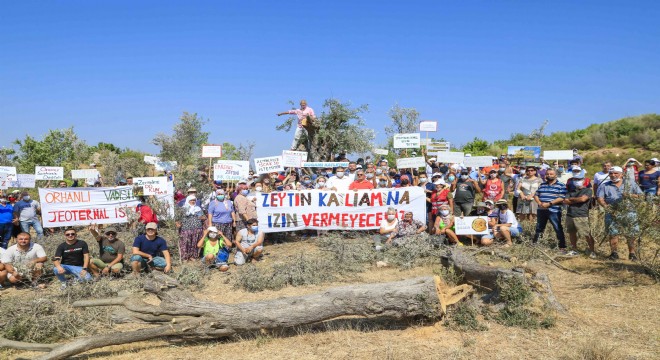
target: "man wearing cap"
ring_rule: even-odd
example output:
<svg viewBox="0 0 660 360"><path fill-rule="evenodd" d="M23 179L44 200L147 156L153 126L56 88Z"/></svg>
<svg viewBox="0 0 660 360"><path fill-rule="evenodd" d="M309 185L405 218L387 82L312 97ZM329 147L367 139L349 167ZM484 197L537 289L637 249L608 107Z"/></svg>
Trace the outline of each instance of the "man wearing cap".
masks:
<svg viewBox="0 0 660 360"><path fill-rule="evenodd" d="M567 205L567 213L566 224L567 230L571 244L571 249L566 255L573 256L578 255L577 242L578 236L586 239L589 249L588 256L592 258L596 258L594 246L594 240L590 233L589 212L589 205L591 202L593 194L592 189L587 188L583 171L576 171L576 167L573 168L574 176L570 179L572 187L567 185L569 189L564 204Z"/></svg>
<svg viewBox="0 0 660 360"><path fill-rule="evenodd" d="M146 225L146 234L137 236L134 241L132 248L131 266L133 271L133 274L137 276L144 269L148 267L153 267L158 269L162 269L165 274L171 272L171 259L166 240L157 235L157 224L152 222Z"/></svg>
<svg viewBox="0 0 660 360"><path fill-rule="evenodd" d="M557 172L553 169L548 169L546 173L545 182L541 183L534 196L534 201L538 204L537 213L537 223L533 243L536 244L541 234L543 234L548 221L550 221L558 240L560 252L566 252L566 245L564 232L561 221L562 213L562 205L567 192L566 185L557 180Z"/></svg>
<svg viewBox="0 0 660 360"><path fill-rule="evenodd" d="M589 178L585 176L586 171L579 166L574 164L571 168L572 177L568 179L566 183L568 192L573 192L576 190L576 186L574 184L575 181L578 180L582 181L582 184L584 188L592 189L592 185Z"/></svg>
<svg viewBox="0 0 660 360"><path fill-rule="evenodd" d="M283 112L277 114L277 116L285 115L289 114L294 115L298 118L297 126L294 137L291 147L291 150L296 150L301 142L303 142L304 137L304 144L307 152L310 153L310 143L311 137L307 129L303 125L303 119L307 119L307 121L315 121L316 117L313 109L307 106L307 102L304 99L300 101L300 109L296 109Z"/></svg>
<svg viewBox="0 0 660 360"><path fill-rule="evenodd" d="M349 186L349 190L370 190L374 188L373 184L374 183L366 179L366 175L364 171L362 169L358 169L355 174L355 178L357 178L352 182L351 182Z"/></svg>
<svg viewBox="0 0 660 360"><path fill-rule="evenodd" d="M335 191L341 192L345 192L349 190L349 187L352 182L350 178L345 175L344 167L337 167L336 169L335 176L328 179L326 185L328 189Z"/></svg>
<svg viewBox="0 0 660 360"><path fill-rule="evenodd" d="M100 257L92 259L89 266L93 276L97 278L102 275L106 276L110 274L119 274L123 268L123 258L125 251L125 246L123 242L117 239L117 232L115 228L111 226L107 227L104 232L105 236L100 235L97 224L93 224L89 226L89 231L96 240L99 246L99 251Z"/></svg>
<svg viewBox="0 0 660 360"><path fill-rule="evenodd" d="M20 225L22 232L27 232L28 234L32 226L37 234L37 239L41 240L43 236L43 229L38 216L41 210L39 202L31 199L30 195L26 190L22 194L22 200L16 202L13 208L13 223L16 225Z"/></svg>
<svg viewBox="0 0 660 360"><path fill-rule="evenodd" d="M610 260L617 260L619 257L617 250L619 235L622 235L627 238L629 254L629 260L638 260L635 251L635 237L639 234L640 230L637 220L637 214L633 204L626 199L630 198L634 198L643 196L643 192L635 182L624 179L623 170L620 166L615 166L610 169L610 180L602 183L598 188L597 196L599 204L605 209L605 226L606 230L610 236L610 243L611 251Z"/></svg>
<svg viewBox="0 0 660 360"><path fill-rule="evenodd" d="M2 255L0 259L0 263L4 264L4 270L0 272L0 286L6 278L10 283L15 284L26 280L27 276L19 272L18 268L26 268L30 271L29 277L35 286L43 272L43 266L47 260L47 256L44 248L40 245L31 241L31 234L22 232L16 236L16 244L8 248Z"/></svg>
<svg viewBox="0 0 660 360"><path fill-rule="evenodd" d="M65 237L65 241L58 246L55 253L55 257L53 263L54 266L53 271L61 283L62 290L67 287L65 275L70 274L74 275L80 282L92 279L88 271L89 261L89 251L87 243L85 241L77 239L77 234L76 230L72 228L67 228L64 233Z"/></svg>

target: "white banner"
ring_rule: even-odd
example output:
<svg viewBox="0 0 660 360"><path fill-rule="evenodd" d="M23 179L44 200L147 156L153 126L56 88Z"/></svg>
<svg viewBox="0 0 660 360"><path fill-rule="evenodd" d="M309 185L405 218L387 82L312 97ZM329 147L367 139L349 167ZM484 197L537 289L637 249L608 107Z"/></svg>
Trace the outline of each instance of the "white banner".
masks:
<svg viewBox="0 0 660 360"><path fill-rule="evenodd" d="M544 151L544 160L571 160L574 158L572 150L556 150L552 151Z"/></svg>
<svg viewBox="0 0 660 360"><path fill-rule="evenodd" d="M90 179L92 178L97 179L99 175L99 173L97 169L81 169L77 170L71 170L71 175L72 179Z"/></svg>
<svg viewBox="0 0 660 360"><path fill-rule="evenodd" d="M373 152L373 154L382 155L388 155L389 151L386 149L374 149Z"/></svg>
<svg viewBox="0 0 660 360"><path fill-rule="evenodd" d="M151 156L144 156L144 162L151 165L155 165L156 163L160 161L161 160L157 157Z"/></svg>
<svg viewBox="0 0 660 360"><path fill-rule="evenodd" d="M420 133L411 133L409 134L395 134L393 137L393 148L398 149L414 148L416 149L420 147Z"/></svg>
<svg viewBox="0 0 660 360"><path fill-rule="evenodd" d="M42 211L42 223L45 228L68 226L84 226L92 224L103 224L124 223L128 221L128 212L135 211L140 199L134 196L132 185L110 188L39 188L39 194ZM157 199L168 203L169 213L173 214L174 208L172 183L168 182L167 194L156 196Z"/></svg>
<svg viewBox="0 0 660 360"><path fill-rule="evenodd" d="M400 158L396 160L398 170L399 169L406 169L424 167L426 166L426 162L424 157L415 157L411 158Z"/></svg>
<svg viewBox="0 0 660 360"><path fill-rule="evenodd" d="M472 156L468 157L464 157L463 162L464 166L467 167L477 168L480 167L487 167L492 166L492 160L493 160L491 156Z"/></svg>
<svg viewBox="0 0 660 360"><path fill-rule="evenodd" d="M436 154L436 160L437 162L446 163L461 163L464 161L464 157L465 157L463 152L450 152L438 151Z"/></svg>
<svg viewBox="0 0 660 360"><path fill-rule="evenodd" d="M0 166L0 174L2 174L6 175L8 181L14 181L16 180L17 172L15 167L5 166Z"/></svg>
<svg viewBox="0 0 660 360"><path fill-rule="evenodd" d="M489 233L488 221L488 217L454 217L455 221L455 233L458 235L485 235Z"/></svg>
<svg viewBox="0 0 660 360"><path fill-rule="evenodd" d="M222 146L220 145L203 145L202 148L202 158L218 158L222 157Z"/></svg>
<svg viewBox="0 0 660 360"><path fill-rule="evenodd" d="M36 166L35 169L36 180L63 180L63 167L45 166Z"/></svg>
<svg viewBox="0 0 660 360"><path fill-rule="evenodd" d="M6 173L0 173L0 189L5 190L9 188L10 182Z"/></svg>
<svg viewBox="0 0 660 360"><path fill-rule="evenodd" d="M298 151L294 151L284 150L282 154L282 167L293 167L297 168L301 167L303 162L307 161L308 156L308 152Z"/></svg>
<svg viewBox="0 0 660 360"><path fill-rule="evenodd" d="M282 164L282 156L271 156L273 157L257 158L254 159L255 167L255 174L263 174L273 172L279 172L284 170Z"/></svg>
<svg viewBox="0 0 660 360"><path fill-rule="evenodd" d="M419 125L419 128L421 132L436 132L437 130L437 121L421 121Z"/></svg>
<svg viewBox="0 0 660 360"><path fill-rule="evenodd" d="M249 172L249 161L218 160L216 164L214 164L214 172L213 176L214 180L219 181L236 181L240 180L247 179Z"/></svg>
<svg viewBox="0 0 660 360"><path fill-rule="evenodd" d="M15 181L10 182L10 187L21 188L34 188L35 186L35 178L36 178L35 174L17 174L17 180Z"/></svg>
<svg viewBox="0 0 660 360"><path fill-rule="evenodd" d="M450 146L450 142L429 142L427 145L427 153L438 152L449 152L451 147Z"/></svg>
<svg viewBox="0 0 660 360"><path fill-rule="evenodd" d="M349 163L347 162L304 162L302 166L303 167L309 167L326 168L330 168L341 167L345 168L347 167Z"/></svg>
<svg viewBox="0 0 660 360"><path fill-rule="evenodd" d="M412 210L414 219L426 224L426 196L423 188L418 187L350 191L345 193L329 191L308 190L304 191L263 193L259 194L256 201L259 224L259 230L265 232L271 232L294 231L306 229L333 230L343 229L366 230L379 228L382 221L386 219L388 207L394 207L397 211L397 217L402 218L404 212Z"/></svg>
<svg viewBox="0 0 660 360"><path fill-rule="evenodd" d="M159 171L173 171L177 166L177 162L175 161L163 161L157 160L154 164L156 170Z"/></svg>
<svg viewBox="0 0 660 360"><path fill-rule="evenodd" d="M137 194L150 195L163 195L167 194L168 184L168 177L138 177L133 179L134 192L136 191L134 187L141 187L142 189L138 189Z"/></svg>

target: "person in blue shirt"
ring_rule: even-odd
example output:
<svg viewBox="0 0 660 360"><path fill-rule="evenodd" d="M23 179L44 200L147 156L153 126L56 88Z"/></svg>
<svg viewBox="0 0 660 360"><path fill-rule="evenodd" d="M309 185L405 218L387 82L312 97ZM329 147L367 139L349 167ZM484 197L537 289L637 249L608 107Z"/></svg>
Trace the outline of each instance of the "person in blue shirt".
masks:
<svg viewBox="0 0 660 360"><path fill-rule="evenodd" d="M165 274L171 272L171 259L166 240L157 235L157 223L151 222L146 225L146 234L137 236L134 241L132 248L131 267L132 265L133 274L137 276L144 269L151 267L158 269L162 269Z"/></svg>
<svg viewBox="0 0 660 360"><path fill-rule="evenodd" d="M560 251L567 252L566 245L565 236L561 221L562 213L562 209L561 205L564 201L567 192L566 185L557 180L557 171L553 169L548 169L545 178L547 180L540 185L534 196L534 201L538 204L537 213L537 223L533 243L536 244L541 234L543 234L549 220L556 234Z"/></svg>
<svg viewBox="0 0 660 360"><path fill-rule="evenodd" d="M8 243L11 238L13 229L13 207L4 194L0 194L0 245L3 249L7 249Z"/></svg>

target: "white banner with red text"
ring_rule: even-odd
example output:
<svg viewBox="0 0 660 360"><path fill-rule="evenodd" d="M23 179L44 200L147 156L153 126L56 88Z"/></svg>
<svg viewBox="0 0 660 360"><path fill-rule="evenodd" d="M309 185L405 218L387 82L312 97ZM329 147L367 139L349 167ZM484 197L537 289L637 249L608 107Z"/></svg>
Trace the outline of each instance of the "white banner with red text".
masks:
<svg viewBox="0 0 660 360"><path fill-rule="evenodd" d="M346 192L322 191L316 190L262 193L258 194L256 199L259 230L268 233L273 232L294 231L307 229L328 230L361 230L378 229L387 215L387 211L390 206L397 210L397 218L402 218L403 214L408 211L413 212L413 218L426 224L426 197L423 188L418 187L350 191Z"/></svg>

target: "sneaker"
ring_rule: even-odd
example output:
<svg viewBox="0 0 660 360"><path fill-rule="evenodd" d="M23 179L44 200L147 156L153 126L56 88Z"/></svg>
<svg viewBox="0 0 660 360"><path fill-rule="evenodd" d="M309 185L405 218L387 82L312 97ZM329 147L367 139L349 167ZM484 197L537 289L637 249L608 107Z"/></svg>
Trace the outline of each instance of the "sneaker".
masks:
<svg viewBox="0 0 660 360"><path fill-rule="evenodd" d="M590 250L588 257L592 259L596 259L597 257L596 253L591 251Z"/></svg>
<svg viewBox="0 0 660 360"><path fill-rule="evenodd" d="M566 251L565 256L577 256L580 254L576 251L572 250L567 252Z"/></svg>
<svg viewBox="0 0 660 360"><path fill-rule="evenodd" d="M610 256L607 258L610 260L618 260L619 258L618 253L616 252L612 252Z"/></svg>
<svg viewBox="0 0 660 360"><path fill-rule="evenodd" d="M568 254L568 250L565 248L560 248L557 250L560 256L567 256Z"/></svg>
<svg viewBox="0 0 660 360"><path fill-rule="evenodd" d="M65 290L67 288L67 284L66 283L62 283L60 287L60 290Z"/></svg>
<svg viewBox="0 0 660 360"><path fill-rule="evenodd" d="M632 261L637 261L638 259L638 258L635 253L629 253L629 260Z"/></svg>

